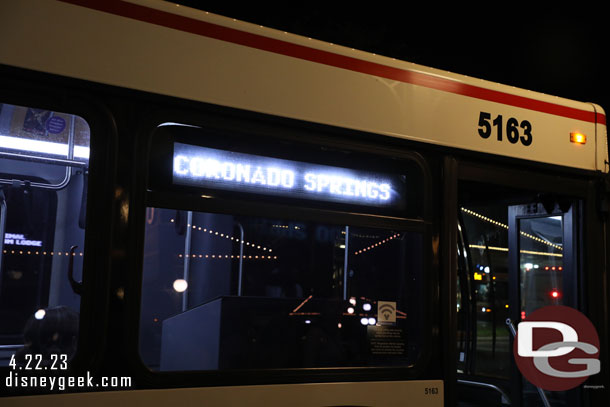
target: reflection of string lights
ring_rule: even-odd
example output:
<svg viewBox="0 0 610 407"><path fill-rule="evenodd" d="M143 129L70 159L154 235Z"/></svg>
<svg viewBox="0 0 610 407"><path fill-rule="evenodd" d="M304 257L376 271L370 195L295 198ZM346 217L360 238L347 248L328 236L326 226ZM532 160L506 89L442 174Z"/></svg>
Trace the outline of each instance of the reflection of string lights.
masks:
<svg viewBox="0 0 610 407"><path fill-rule="evenodd" d="M311 295L308 297L297 306L293 311L288 314L290 316L314 316L321 315L321 313L319 312L297 312L311 299L312 299L313 295ZM306 319L305 323L309 324L311 321Z"/></svg>
<svg viewBox="0 0 610 407"><path fill-rule="evenodd" d="M266 255L268 256L258 255L241 255L211 254L178 254L179 258L206 259L246 259L273 260L277 260L278 256L274 256Z"/></svg>
<svg viewBox="0 0 610 407"><path fill-rule="evenodd" d="M562 247L558 245L532 235L522 231L520 233L521 235L529 238L538 242L545 244L554 248L558 250L563 250L563 248Z"/></svg>
<svg viewBox="0 0 610 407"><path fill-rule="evenodd" d="M57 251L59 252L51 251L39 251L17 250L10 250L4 249L3 254L29 255L55 256L63 256L67 257L71 256L74 257L78 256L83 257L83 252L75 253L65 252Z"/></svg>
<svg viewBox="0 0 610 407"><path fill-rule="evenodd" d="M298 226L293 226L277 224L275 224L271 226L274 228L288 229L292 229L299 230L302 228Z"/></svg>
<svg viewBox="0 0 610 407"><path fill-rule="evenodd" d="M303 301L293 310L291 314L296 312L306 304L313 296L314 295L311 295L308 297Z"/></svg>
<svg viewBox="0 0 610 407"><path fill-rule="evenodd" d="M195 225L187 224L187 227L192 229L198 231L206 232L214 236L222 237L235 242L244 244L252 248L259 249L266 251L272 252L272 249L260 246L254 243L242 240L229 235L230 234L221 233L217 231L199 226ZM171 224L175 222L174 219L170 219Z"/></svg>
<svg viewBox="0 0 610 407"><path fill-rule="evenodd" d="M465 208L461 208L462 211L470 215L478 218L485 221L493 224L500 227L507 229L509 228L508 225L499 222L480 214L471 210Z"/></svg>
<svg viewBox="0 0 610 407"><path fill-rule="evenodd" d="M352 237L355 237L363 239L378 239L381 237L377 234L373 235L358 233L350 233L351 238ZM344 230L342 233L345 234Z"/></svg>
<svg viewBox="0 0 610 407"><path fill-rule="evenodd" d="M563 254L559 253L550 253L534 251L524 250L520 250L520 253L536 255L548 256L555 257L563 257Z"/></svg>
<svg viewBox="0 0 610 407"><path fill-rule="evenodd" d="M559 253L553 253L534 251L524 250L520 250L520 253L527 254L546 256L557 257L563 257L563 254ZM471 244L468 248L483 249L487 249L495 251L499 251L508 252L508 248L490 246L478 245Z"/></svg>
<svg viewBox="0 0 610 407"><path fill-rule="evenodd" d="M358 255L371 250L379 246L389 242L392 240L400 237L400 233L397 233L393 235L369 246L360 250L355 251L353 255Z"/></svg>
<svg viewBox="0 0 610 407"><path fill-rule="evenodd" d="M508 252L508 248L499 247L489 246L479 245L471 244L470 243L469 248L483 249L487 249L497 251L501 251Z"/></svg>
<svg viewBox="0 0 610 407"><path fill-rule="evenodd" d="M465 213L478 218L482 220L495 225L502 228L509 229L508 225L499 222L471 210L464 208L460 209ZM549 241L530 234L522 231L520 231L520 234L535 241L545 244L554 248L558 250L563 250L562 246L560 246Z"/></svg>

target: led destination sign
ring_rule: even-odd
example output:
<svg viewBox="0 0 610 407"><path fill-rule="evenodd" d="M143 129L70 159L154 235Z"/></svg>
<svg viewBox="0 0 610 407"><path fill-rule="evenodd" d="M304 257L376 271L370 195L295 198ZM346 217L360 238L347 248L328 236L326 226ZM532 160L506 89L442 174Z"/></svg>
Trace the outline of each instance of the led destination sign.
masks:
<svg viewBox="0 0 610 407"><path fill-rule="evenodd" d="M387 174L300 162L189 145L174 142L173 167L173 183L175 184L233 191L282 196L321 201L346 203L371 206L401 208L404 204L404 195L405 185L403 175Z"/></svg>

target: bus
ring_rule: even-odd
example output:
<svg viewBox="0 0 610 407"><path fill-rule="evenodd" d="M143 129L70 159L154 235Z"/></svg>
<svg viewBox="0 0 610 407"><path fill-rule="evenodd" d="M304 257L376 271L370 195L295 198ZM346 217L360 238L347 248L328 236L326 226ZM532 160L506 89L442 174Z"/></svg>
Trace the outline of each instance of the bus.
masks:
<svg viewBox="0 0 610 407"><path fill-rule="evenodd" d="M0 361L2 406L140 404L154 407L169 404L219 406L596 406L608 404L608 219L609 163L605 113L599 105L559 98L376 55L157 0L23 0L0 4L0 269ZM513 327L547 304L568 306L585 314L598 332L600 372L570 390L546 391L528 382L515 363Z"/></svg>

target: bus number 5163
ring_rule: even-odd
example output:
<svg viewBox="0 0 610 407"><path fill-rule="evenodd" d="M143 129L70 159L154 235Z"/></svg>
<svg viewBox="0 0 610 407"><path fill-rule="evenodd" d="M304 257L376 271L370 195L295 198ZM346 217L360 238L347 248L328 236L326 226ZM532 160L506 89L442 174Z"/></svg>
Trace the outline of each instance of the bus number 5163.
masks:
<svg viewBox="0 0 610 407"><path fill-rule="evenodd" d="M532 134L532 126L530 122L526 120L524 120L519 123L518 119L511 117L504 122L503 115L498 115L492 122L490 113L480 112L478 124L479 128L478 131L480 136L485 139L489 138L495 130L495 133L498 141L502 141L504 133L506 134L506 138L510 143L514 144L520 141L525 146L531 145L533 139Z"/></svg>

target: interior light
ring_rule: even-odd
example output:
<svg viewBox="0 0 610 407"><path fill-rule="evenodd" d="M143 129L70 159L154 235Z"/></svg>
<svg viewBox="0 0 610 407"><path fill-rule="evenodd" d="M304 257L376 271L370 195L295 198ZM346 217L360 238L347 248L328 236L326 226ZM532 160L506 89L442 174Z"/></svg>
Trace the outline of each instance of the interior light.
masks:
<svg viewBox="0 0 610 407"><path fill-rule="evenodd" d="M0 136L0 148L26 151L36 153L41 153L51 155L68 156L68 144L58 143L38 140L5 136ZM89 147L84 146L74 145L73 154L75 158L89 159L90 150Z"/></svg>
<svg viewBox="0 0 610 407"><path fill-rule="evenodd" d="M581 144L585 144L586 142L586 135L583 134L578 132L574 132L570 133L570 140L572 143Z"/></svg>
<svg viewBox="0 0 610 407"><path fill-rule="evenodd" d="M40 309L36 311L34 315L35 319L39 320L43 319L46 313L44 309Z"/></svg>
<svg viewBox="0 0 610 407"><path fill-rule="evenodd" d="M176 292L183 292L187 290L188 284L186 280L182 279L176 279L173 283L173 287Z"/></svg>

